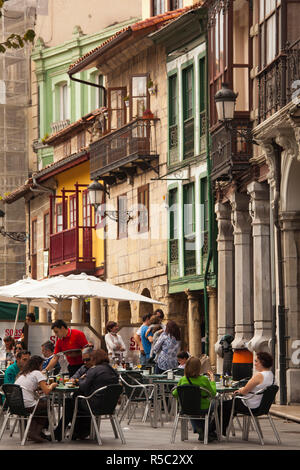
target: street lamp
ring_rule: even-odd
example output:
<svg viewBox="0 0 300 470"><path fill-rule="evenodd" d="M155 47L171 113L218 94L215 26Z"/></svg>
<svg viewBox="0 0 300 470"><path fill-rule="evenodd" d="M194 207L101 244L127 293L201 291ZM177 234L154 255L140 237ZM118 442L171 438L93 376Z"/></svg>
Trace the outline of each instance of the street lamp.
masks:
<svg viewBox="0 0 300 470"><path fill-rule="evenodd" d="M9 237L11 239L15 241L21 242L25 242L27 238L28 238L26 233L24 232L6 232L4 228L4 221L5 213L4 211L0 209L0 234L5 237Z"/></svg>
<svg viewBox="0 0 300 470"><path fill-rule="evenodd" d="M99 206L103 203L105 194L109 195L109 191L106 189L105 185L103 185L96 180L95 180L88 186L88 190L89 200L90 204L94 206L95 212L97 212ZM130 214L130 211L122 211L121 215L118 211L107 211L103 210L105 211L101 211L101 215L104 217L108 216L112 220L117 221L121 220L123 222L129 222L133 218Z"/></svg>
<svg viewBox="0 0 300 470"><path fill-rule="evenodd" d="M238 93L234 93L229 87L227 83L222 83L222 88L216 93L215 98L216 107L218 116L218 120L226 123L233 120L234 116L234 112L236 100Z"/></svg>
<svg viewBox="0 0 300 470"><path fill-rule="evenodd" d="M221 89L216 93L214 98L215 100L218 118L219 121L224 123L226 129L237 134L248 143L252 143L256 144L252 137L252 133L250 128L244 129L238 129L237 126L233 126L232 122L234 118L234 113L236 101L238 94L233 91L229 87L227 83L222 83Z"/></svg>

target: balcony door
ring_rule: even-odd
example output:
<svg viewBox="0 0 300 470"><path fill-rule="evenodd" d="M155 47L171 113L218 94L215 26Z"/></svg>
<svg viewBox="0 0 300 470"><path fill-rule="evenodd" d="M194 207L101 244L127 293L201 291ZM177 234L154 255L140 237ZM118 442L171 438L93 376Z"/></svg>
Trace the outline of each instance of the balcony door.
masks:
<svg viewBox="0 0 300 470"><path fill-rule="evenodd" d="M109 133L123 126L126 122L126 106L124 98L126 97L126 87L116 87L114 88L108 88L108 106L109 112L108 127Z"/></svg>
<svg viewBox="0 0 300 470"><path fill-rule="evenodd" d="M84 190L82 196L83 223L83 244L82 242L83 249L83 253L82 255L84 259L92 259L92 207L89 203L88 190Z"/></svg>

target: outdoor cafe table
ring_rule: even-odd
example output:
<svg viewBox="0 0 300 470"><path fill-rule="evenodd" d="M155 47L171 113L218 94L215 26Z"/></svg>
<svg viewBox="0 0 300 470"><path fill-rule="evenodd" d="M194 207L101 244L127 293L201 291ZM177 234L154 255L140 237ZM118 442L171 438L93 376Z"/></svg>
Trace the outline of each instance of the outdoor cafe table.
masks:
<svg viewBox="0 0 300 470"><path fill-rule="evenodd" d="M58 398L59 403L62 403L61 409L62 427L62 441L66 440L65 439L64 432L65 434L65 408L66 398L70 398L71 394L75 391L79 389L79 386L69 387L65 385L59 384L48 396L52 401L52 407L55 402L55 398ZM59 413L58 418L60 415Z"/></svg>

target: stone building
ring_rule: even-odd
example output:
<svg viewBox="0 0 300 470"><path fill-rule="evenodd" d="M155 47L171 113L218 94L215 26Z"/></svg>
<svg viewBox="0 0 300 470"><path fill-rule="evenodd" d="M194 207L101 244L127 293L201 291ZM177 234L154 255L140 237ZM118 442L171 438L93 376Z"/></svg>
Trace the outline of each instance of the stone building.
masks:
<svg viewBox="0 0 300 470"><path fill-rule="evenodd" d="M275 359L275 369L280 388L280 404L299 402L299 361L297 357L298 340L300 331L298 293L299 287L298 264L298 206L299 112L299 26L295 19L300 11L300 6L297 2L281 1L210 1L208 10L209 26L208 37L211 54L210 81L210 128L212 143L212 177L216 198L215 210L218 223L218 334L232 333L234 337L233 348L247 348L254 352L265 350L272 352ZM221 96L228 95L228 87L239 95L231 95L231 101L236 103L234 116L219 116L214 102L216 93L221 90ZM222 88L222 81L229 85Z"/></svg>

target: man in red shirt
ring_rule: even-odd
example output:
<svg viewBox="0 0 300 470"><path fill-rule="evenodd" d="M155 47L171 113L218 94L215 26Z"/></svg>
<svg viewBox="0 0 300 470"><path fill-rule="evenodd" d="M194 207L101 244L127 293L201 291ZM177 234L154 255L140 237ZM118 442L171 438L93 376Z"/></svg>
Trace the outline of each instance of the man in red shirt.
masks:
<svg viewBox="0 0 300 470"><path fill-rule="evenodd" d="M70 376L74 375L74 374L83 364L82 355L81 350L89 345L88 341L85 336L84 333L79 330L68 328L67 324L62 320L56 320L51 326L51 328L54 332L57 338L54 352L54 356L51 360L48 365L44 370L48 371L53 369L56 365L59 358L58 353L70 350L77 350L66 354L66 357L69 364L68 369Z"/></svg>

